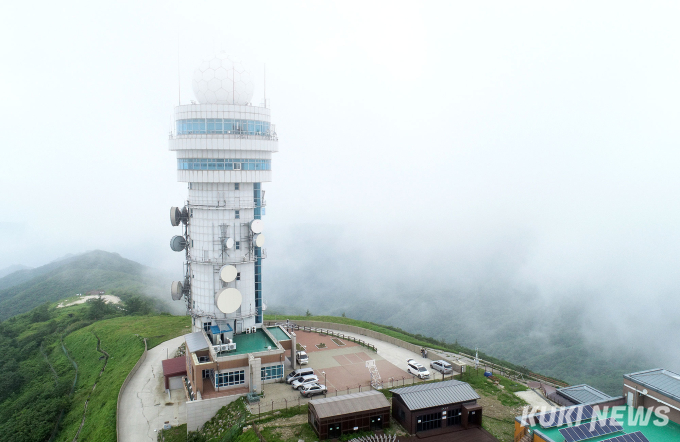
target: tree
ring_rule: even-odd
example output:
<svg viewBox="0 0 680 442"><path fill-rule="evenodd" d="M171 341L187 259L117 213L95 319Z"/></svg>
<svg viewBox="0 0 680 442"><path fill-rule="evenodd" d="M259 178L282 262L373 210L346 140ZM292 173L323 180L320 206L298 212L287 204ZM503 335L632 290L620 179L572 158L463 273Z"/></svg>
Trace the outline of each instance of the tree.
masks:
<svg viewBox="0 0 680 442"><path fill-rule="evenodd" d="M46 322L51 318L51 314L49 310L49 303L44 303L37 307L31 312L30 321L33 323Z"/></svg>
<svg viewBox="0 0 680 442"><path fill-rule="evenodd" d="M307 309L306 314L307 318L308 317L312 316L312 313L308 310L310 309Z"/></svg>
<svg viewBox="0 0 680 442"><path fill-rule="evenodd" d="M87 300L87 303L89 307L87 313L87 318L97 320L104 318L106 316L115 312L115 308L107 304L105 300L100 296L99 297Z"/></svg>
<svg viewBox="0 0 680 442"><path fill-rule="evenodd" d="M347 317L346 316L345 312L343 312L342 315L343 318Z"/></svg>
<svg viewBox="0 0 680 442"><path fill-rule="evenodd" d="M152 308L150 302L146 299L140 296L133 296L126 300L125 303L126 314L131 315L146 315L152 312Z"/></svg>

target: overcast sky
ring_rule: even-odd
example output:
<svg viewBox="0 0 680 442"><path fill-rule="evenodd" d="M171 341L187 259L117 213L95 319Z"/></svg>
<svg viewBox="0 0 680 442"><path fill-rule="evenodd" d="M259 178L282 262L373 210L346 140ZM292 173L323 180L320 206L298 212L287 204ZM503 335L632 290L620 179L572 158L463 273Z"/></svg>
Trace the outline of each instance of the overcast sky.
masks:
<svg viewBox="0 0 680 442"><path fill-rule="evenodd" d="M676 296L678 286L680 131L680 9L676 2L495 2L137 2L41 2L3 2L0 11L0 86L2 93L2 155L0 228L4 234L0 267L16 264L37 266L67 253L98 249L113 251L151 266L180 269L181 255L170 252L168 239L177 232L168 221L169 206L183 204L187 186L176 182L176 158L167 141L174 105L192 100L191 75L200 62L220 49L243 59L256 77L255 104L262 102L265 63L267 92L281 147L273 159L274 181L266 184L269 261L286 253L283 240L297 224L324 225L388 263L393 258L417 263L425 253L469 255L502 256L503 264L546 297L566 284L625 293L625 297Z"/></svg>

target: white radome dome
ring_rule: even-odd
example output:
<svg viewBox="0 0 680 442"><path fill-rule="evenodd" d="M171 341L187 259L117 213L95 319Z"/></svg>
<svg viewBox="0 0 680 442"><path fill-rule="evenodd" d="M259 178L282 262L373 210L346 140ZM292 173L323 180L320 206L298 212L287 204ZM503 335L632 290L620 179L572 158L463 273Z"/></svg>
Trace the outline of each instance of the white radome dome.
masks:
<svg viewBox="0 0 680 442"><path fill-rule="evenodd" d="M253 75L244 66L241 62L223 52L211 59L205 61L194 71L193 82L193 91L198 102L202 104L228 104L247 105L251 101L254 90Z"/></svg>

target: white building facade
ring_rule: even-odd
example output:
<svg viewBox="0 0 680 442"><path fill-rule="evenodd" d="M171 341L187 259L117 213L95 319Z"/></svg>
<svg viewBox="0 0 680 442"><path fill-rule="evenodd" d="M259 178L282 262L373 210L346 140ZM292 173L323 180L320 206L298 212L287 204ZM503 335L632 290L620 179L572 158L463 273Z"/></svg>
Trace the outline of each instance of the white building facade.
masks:
<svg viewBox="0 0 680 442"><path fill-rule="evenodd" d="M194 75L194 92L200 103L176 106L174 113L174 127L169 139L169 150L176 152L178 181L187 183L188 195L184 207L171 208L171 223L183 229L182 234L172 238L171 249L185 252L184 281L172 283L172 299L183 299L192 318L193 331L207 331L215 344L229 342L234 333L252 332L261 326L263 313L262 262L266 255L262 219L266 209L262 183L272 181L272 154L278 151L278 141L269 108L250 104L253 88L249 73L236 62L223 54L203 63Z"/></svg>

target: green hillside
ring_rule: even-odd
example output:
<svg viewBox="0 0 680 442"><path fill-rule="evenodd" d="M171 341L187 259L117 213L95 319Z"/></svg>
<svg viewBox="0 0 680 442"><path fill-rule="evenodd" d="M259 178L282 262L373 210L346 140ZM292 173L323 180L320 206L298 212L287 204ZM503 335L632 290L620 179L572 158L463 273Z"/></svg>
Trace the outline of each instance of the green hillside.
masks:
<svg viewBox="0 0 680 442"><path fill-rule="evenodd" d="M45 302L53 302L76 294L98 289L136 292L146 294L155 294L168 291L169 284L159 272L115 254L102 251L93 251L58 261L33 269L15 272L0 279L0 321L15 315L26 312Z"/></svg>
<svg viewBox="0 0 680 442"><path fill-rule="evenodd" d="M0 442L13 442L46 441L55 431L57 441L72 441L82 421L85 401L90 398L79 440L116 441L115 417L118 392L125 378L144 351L143 337L147 337L149 347L188 332L190 323L188 317L159 314L138 316L114 307L99 304L95 302L58 309L52 304L44 304L24 314L16 316L0 324L0 365L3 375L0 379ZM105 318L98 321L91 318L103 312ZM109 354L108 362L99 349ZM76 370L69 358L73 360L78 368L76 380ZM106 362L106 370L100 375L100 371ZM97 389L91 390L96 381Z"/></svg>

